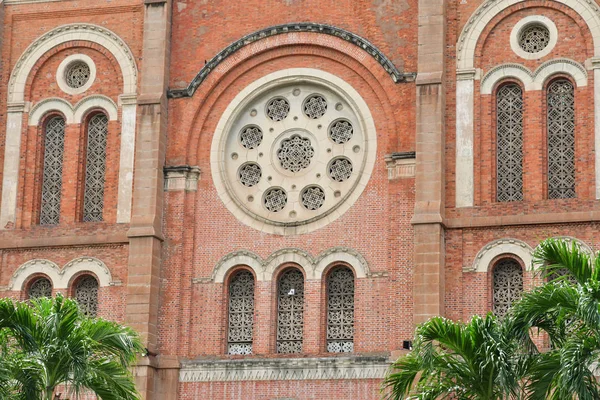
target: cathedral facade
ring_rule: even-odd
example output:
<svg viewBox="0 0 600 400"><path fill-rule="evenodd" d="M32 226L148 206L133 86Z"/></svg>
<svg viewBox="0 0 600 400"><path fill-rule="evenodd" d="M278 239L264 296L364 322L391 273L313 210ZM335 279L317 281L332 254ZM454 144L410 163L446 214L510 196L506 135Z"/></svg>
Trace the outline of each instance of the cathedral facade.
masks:
<svg viewBox="0 0 600 400"><path fill-rule="evenodd" d="M598 250L600 207L600 6L593 0L246 0L1 0L0 54L0 296L22 299L59 293L77 298L85 313L118 321L139 331L147 349L133 370L143 399L376 399L389 363L409 351L415 325L439 314L458 321L491 311L501 316L521 292L542 283L532 264L533 249L546 237L566 238L590 252Z"/></svg>

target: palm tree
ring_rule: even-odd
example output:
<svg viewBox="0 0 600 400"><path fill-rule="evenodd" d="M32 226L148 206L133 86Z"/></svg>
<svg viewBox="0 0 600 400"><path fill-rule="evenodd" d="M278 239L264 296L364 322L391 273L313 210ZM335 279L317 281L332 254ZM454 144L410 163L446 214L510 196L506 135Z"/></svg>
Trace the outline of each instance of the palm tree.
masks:
<svg viewBox="0 0 600 400"><path fill-rule="evenodd" d="M569 243L563 240L547 239L536 248L534 255L534 264L538 264L543 275L549 282L524 295L514 306L506 325L509 334L518 339L522 345L536 353L528 371L526 388L531 399L600 399L599 386L594 374L600 354L600 258L583 251L575 242ZM552 348L539 354L530 334L539 330L546 332L552 344Z"/></svg>
<svg viewBox="0 0 600 400"><path fill-rule="evenodd" d="M475 316L467 323L456 322L440 317L432 318L418 327L414 347L412 352L396 361L393 365L383 384L383 390L387 399L436 399L441 398L490 400L497 399L520 398L519 371L526 368L526 358L517 357L515 343L507 338L502 325L491 313L485 317Z"/></svg>
<svg viewBox="0 0 600 400"><path fill-rule="evenodd" d="M33 399L54 400L58 386L77 398L81 392L90 391L103 400L131 400L140 398L128 368L142 350L138 337L131 329L100 318L88 318L81 313L75 301L58 295L55 299L44 298L33 299L29 302L14 302L9 299L0 299L0 394L0 398L13 399Z"/></svg>

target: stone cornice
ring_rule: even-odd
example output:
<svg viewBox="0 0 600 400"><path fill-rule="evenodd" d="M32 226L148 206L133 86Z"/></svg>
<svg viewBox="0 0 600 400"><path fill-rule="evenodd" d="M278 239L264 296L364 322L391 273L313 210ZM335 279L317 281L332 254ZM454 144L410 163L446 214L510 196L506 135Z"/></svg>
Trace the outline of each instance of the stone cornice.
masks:
<svg viewBox="0 0 600 400"><path fill-rule="evenodd" d="M340 28L325 24L311 23L304 22L302 23L291 23L269 27L249 34L236 41L221 51L206 63L185 89L172 89L168 91L168 97L175 98L192 97L199 86L214 69L227 58L242 48L260 40L270 37L282 34L305 32L323 34L337 37L346 41L360 48L366 52L380 64L390 76L395 83L412 81L416 78L416 73L403 73L377 47L367 40L355 34Z"/></svg>
<svg viewBox="0 0 600 400"><path fill-rule="evenodd" d="M387 356L357 356L353 357L305 358L259 359L249 359L194 361L182 361L179 377L180 382L248 381L281 380L336 380L383 379L391 363Z"/></svg>

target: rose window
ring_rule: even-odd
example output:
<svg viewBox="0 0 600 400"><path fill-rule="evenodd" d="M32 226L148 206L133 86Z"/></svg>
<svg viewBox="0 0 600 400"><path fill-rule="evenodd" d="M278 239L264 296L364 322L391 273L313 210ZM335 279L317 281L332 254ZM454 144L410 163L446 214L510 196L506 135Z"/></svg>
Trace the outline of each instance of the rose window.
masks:
<svg viewBox="0 0 600 400"><path fill-rule="evenodd" d="M67 68L65 75L65 80L67 84L70 88L76 89L82 87L87 83L90 78L91 73L90 68L85 62L76 62Z"/></svg>
<svg viewBox="0 0 600 400"><path fill-rule="evenodd" d="M316 82L290 78L290 82L279 85L266 85L264 90L252 90L249 98L240 97L240 104L232 107L221 119L219 133L213 140L212 170L218 192L227 208L245 223L263 231L291 234L306 232L321 226L338 217L355 201L365 186L374 162L375 137L366 135L365 125L374 133L374 127L357 109L356 94L350 102L347 95L325 85L322 80ZM320 220L333 212L335 217Z"/></svg>
<svg viewBox="0 0 600 400"><path fill-rule="evenodd" d="M548 46L550 39L550 34L548 29L544 26L540 24L533 24L522 31L519 36L519 45L525 52L530 53L535 53L539 52Z"/></svg>

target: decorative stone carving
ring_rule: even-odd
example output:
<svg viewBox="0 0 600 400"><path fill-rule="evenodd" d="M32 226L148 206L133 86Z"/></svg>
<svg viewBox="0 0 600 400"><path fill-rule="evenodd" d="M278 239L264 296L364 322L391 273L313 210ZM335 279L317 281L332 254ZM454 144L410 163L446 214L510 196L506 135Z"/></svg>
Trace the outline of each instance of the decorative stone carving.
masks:
<svg viewBox="0 0 600 400"><path fill-rule="evenodd" d="M491 263L494 258L503 254L510 254L515 255L520 258L527 269L532 268L532 259L533 249L526 243L520 240L507 238L508 239L499 239L486 244L476 255L472 265L467 266L463 266L463 272L483 272L487 273L492 266Z"/></svg>
<svg viewBox="0 0 600 400"><path fill-rule="evenodd" d="M164 185L165 191L178 191L183 190L191 192L195 192L197 189L197 184L200 177L200 167L184 165L182 166L168 166L163 168L165 176Z"/></svg>
<svg viewBox="0 0 600 400"><path fill-rule="evenodd" d="M385 156L385 161L388 172L388 179L391 180L403 178L412 178L415 176L416 162L416 156L415 152L406 152L404 153L393 153Z"/></svg>

